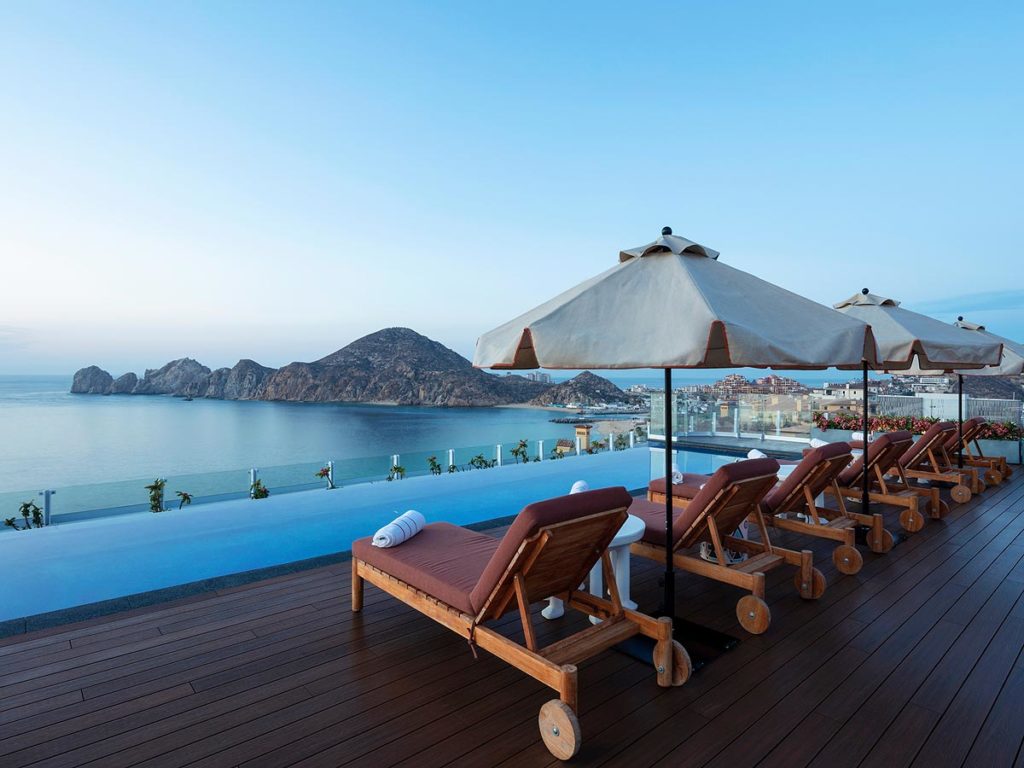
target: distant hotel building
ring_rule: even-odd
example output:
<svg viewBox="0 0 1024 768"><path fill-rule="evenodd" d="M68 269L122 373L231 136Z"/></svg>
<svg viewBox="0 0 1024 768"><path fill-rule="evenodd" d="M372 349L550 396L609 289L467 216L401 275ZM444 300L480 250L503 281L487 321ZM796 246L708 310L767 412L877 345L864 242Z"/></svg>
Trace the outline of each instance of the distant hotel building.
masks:
<svg viewBox="0 0 1024 768"><path fill-rule="evenodd" d="M528 372L525 377L529 380L544 384L553 384L551 375L547 373L539 372Z"/></svg>

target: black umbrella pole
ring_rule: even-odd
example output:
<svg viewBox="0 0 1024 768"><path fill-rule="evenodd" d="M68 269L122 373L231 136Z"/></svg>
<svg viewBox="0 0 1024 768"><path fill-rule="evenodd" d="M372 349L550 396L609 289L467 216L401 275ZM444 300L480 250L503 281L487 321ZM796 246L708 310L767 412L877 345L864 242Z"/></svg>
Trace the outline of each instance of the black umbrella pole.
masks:
<svg viewBox="0 0 1024 768"><path fill-rule="evenodd" d="M672 387L672 374L670 368L666 368L664 378L665 397L664 409L666 501L665 540L664 609L665 615L674 616L675 610L675 590L672 541L673 509L672 476L673 472L672 451L672 405L671 401Z"/></svg>
<svg viewBox="0 0 1024 768"><path fill-rule="evenodd" d="M958 374L958 468L963 469L963 374Z"/></svg>
<svg viewBox="0 0 1024 768"><path fill-rule="evenodd" d="M864 468L862 482L862 514L869 515L869 474L867 470L868 454L868 435L869 425L868 406L869 402L868 393L868 364L865 360L862 365L863 401L862 435L863 441L863 464Z"/></svg>

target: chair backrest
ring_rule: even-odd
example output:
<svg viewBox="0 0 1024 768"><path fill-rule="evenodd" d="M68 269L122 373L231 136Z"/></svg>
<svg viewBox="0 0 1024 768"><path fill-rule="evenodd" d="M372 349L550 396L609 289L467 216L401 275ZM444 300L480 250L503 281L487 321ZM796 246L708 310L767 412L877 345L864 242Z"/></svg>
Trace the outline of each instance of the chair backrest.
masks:
<svg viewBox="0 0 1024 768"><path fill-rule="evenodd" d="M977 438L986 423L986 419L979 417L974 417L963 422L962 429L962 444L966 446ZM946 451L957 452L961 444L960 436L961 430L954 429L947 440L945 445Z"/></svg>
<svg viewBox="0 0 1024 768"><path fill-rule="evenodd" d="M899 464L905 469L916 469L929 463L929 451L940 453L937 457L941 462L944 443L948 440L951 432L956 433L956 426L950 421L934 423L899 459Z"/></svg>
<svg viewBox="0 0 1024 768"><path fill-rule="evenodd" d="M867 472L870 478L876 469L884 475L896 465L899 459L913 443L913 436L909 431L900 430L880 435L868 445L867 451L863 453L850 465L839 474L838 479L839 484L845 487L860 486L863 481L863 473Z"/></svg>
<svg viewBox="0 0 1024 768"><path fill-rule="evenodd" d="M747 516L757 511L763 498L776 483L779 464L774 458L746 460L726 465L717 470L689 504L676 518L673 525L673 549L691 546L709 536L708 520L713 517L720 532L724 535L733 532Z"/></svg>
<svg viewBox="0 0 1024 768"><path fill-rule="evenodd" d="M529 603L577 588L599 559L627 518L632 496L621 486L563 496L529 505L520 512L506 533L470 595L470 603L477 611L477 622L500 617L514 605L516 575L523 577Z"/></svg>
<svg viewBox="0 0 1024 768"><path fill-rule="evenodd" d="M844 442L836 442L810 450L789 476L766 495L762 503L762 509L768 514L776 514L795 511L803 507L806 502L805 488L813 498L824 491L850 463L852 456L849 444Z"/></svg>

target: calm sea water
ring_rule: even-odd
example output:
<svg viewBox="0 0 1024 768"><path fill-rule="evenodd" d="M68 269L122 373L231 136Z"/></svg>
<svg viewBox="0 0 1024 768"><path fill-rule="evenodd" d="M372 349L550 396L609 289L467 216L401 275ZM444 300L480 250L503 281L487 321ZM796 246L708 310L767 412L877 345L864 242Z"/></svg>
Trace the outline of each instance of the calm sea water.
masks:
<svg viewBox="0 0 1024 768"><path fill-rule="evenodd" d="M69 394L70 376L0 376L0 492L176 475L187 475L245 468L389 455L395 453L436 452L443 462L445 449L513 443L520 439L550 439L572 435L572 427L550 423L552 412L539 409L503 408L436 408L198 400L190 402L163 396L93 396Z"/></svg>

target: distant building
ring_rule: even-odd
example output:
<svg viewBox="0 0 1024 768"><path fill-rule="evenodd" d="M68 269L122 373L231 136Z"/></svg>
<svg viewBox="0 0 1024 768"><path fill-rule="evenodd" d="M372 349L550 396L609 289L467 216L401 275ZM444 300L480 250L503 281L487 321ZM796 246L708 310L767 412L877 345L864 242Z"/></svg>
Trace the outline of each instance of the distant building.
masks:
<svg viewBox="0 0 1024 768"><path fill-rule="evenodd" d="M529 372L524 376L529 380L544 384L549 384L553 383L551 375L549 373L539 372Z"/></svg>

